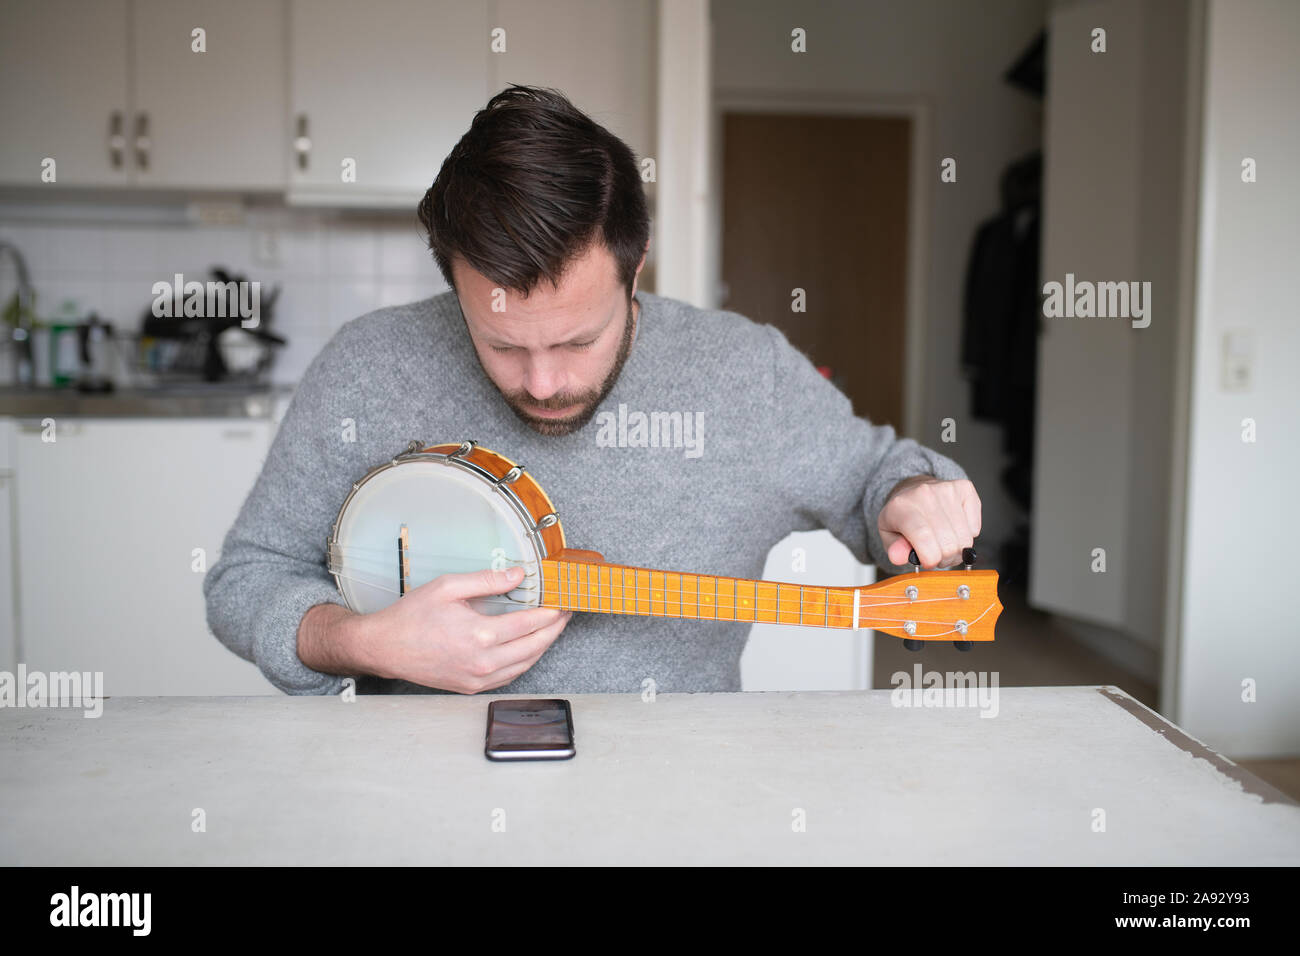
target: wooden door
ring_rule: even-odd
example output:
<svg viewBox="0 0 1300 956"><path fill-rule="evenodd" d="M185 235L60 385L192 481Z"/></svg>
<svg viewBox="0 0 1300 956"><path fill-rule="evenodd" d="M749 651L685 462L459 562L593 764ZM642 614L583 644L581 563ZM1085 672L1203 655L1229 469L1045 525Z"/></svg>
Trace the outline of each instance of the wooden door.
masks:
<svg viewBox="0 0 1300 956"><path fill-rule="evenodd" d="M903 405L911 123L909 118L729 113L723 119L723 231L722 274L728 288L723 307L777 327L817 365L830 366L861 417L902 429ZM793 290L806 290L806 312L792 312Z"/></svg>

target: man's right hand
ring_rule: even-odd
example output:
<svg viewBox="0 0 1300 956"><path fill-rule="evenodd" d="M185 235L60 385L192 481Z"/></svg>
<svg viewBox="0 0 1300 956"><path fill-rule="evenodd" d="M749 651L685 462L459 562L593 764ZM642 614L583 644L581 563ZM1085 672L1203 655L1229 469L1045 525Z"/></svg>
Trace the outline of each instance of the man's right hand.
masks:
<svg viewBox="0 0 1300 956"><path fill-rule="evenodd" d="M441 576L412 590L383 610L360 616L337 606L313 621L312 616L329 605L312 607L304 616L298 636L299 657L310 668L336 673L362 672L470 695L505 685L532 667L563 630L573 612L549 608L534 608L497 615L481 615L466 603L469 599L503 594L517 587L525 577L522 567L502 571L489 570Z"/></svg>

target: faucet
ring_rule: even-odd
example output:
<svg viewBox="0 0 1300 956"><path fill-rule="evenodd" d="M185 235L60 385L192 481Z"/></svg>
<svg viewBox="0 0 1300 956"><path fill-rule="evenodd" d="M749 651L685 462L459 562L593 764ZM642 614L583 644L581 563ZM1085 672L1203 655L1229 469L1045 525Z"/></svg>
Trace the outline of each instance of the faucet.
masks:
<svg viewBox="0 0 1300 956"><path fill-rule="evenodd" d="M0 240L0 258L6 253L13 259L18 283L18 306L16 323L11 332L11 339L15 345L15 384L35 385L35 370L32 343L32 325L33 305L35 293L25 259L17 246L5 240Z"/></svg>

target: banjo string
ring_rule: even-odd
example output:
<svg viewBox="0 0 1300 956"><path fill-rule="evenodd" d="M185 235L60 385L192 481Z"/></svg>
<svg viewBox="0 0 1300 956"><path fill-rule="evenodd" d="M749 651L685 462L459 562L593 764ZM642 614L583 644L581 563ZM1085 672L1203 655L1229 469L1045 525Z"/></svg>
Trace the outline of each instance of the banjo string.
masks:
<svg viewBox="0 0 1300 956"><path fill-rule="evenodd" d="M913 606L921 604L956 600L951 596L931 598L902 599L887 595L875 600L868 594L859 594L858 599L861 609L895 606ZM474 560L458 556L413 550L407 553L414 559L438 559L469 562ZM375 562L386 572L388 564L389 549L351 548L334 548L336 553L346 554L360 550L378 553L382 550L383 560ZM507 564L524 567L528 575L536 574L535 562L524 559L497 558ZM616 589L612 583L608 590L598 585L595 599L611 599ZM671 589L653 586L651 581L644 586L648 601L652 592L663 592L665 602ZM578 597L591 597L590 589L584 584L579 583L573 586ZM705 602L683 600L671 603L696 608L710 606ZM627 568L643 574L680 574L677 572L665 572L639 568ZM764 606L763 599L755 597L756 604L763 610L779 609L779 596L772 608ZM783 582L753 582L770 586L784 585L790 587L810 587L805 585L787 584ZM643 590L640 584L636 584L631 589L636 601ZM716 577L720 581L729 579L710 575L688 575L681 573L681 577ZM853 588L817 587L812 590L853 590ZM469 571L488 570L475 564ZM625 568L621 565L599 565L600 567ZM628 587L621 584L619 590L626 592ZM583 565L590 568L597 565ZM749 579L731 579L745 581ZM399 592L393 588L393 593ZM535 589L530 587L522 589Z"/></svg>

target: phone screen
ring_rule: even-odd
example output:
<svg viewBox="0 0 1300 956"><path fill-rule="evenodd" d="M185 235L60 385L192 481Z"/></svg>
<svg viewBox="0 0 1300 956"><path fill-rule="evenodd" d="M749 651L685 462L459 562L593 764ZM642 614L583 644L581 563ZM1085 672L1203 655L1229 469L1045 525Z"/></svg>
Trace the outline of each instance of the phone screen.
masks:
<svg viewBox="0 0 1300 956"><path fill-rule="evenodd" d="M572 718L568 701L561 699L493 700L489 706L487 735L485 753L491 759L563 759L574 755Z"/></svg>

